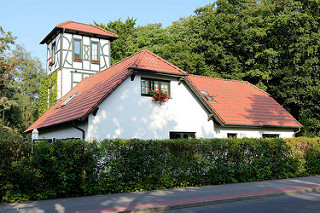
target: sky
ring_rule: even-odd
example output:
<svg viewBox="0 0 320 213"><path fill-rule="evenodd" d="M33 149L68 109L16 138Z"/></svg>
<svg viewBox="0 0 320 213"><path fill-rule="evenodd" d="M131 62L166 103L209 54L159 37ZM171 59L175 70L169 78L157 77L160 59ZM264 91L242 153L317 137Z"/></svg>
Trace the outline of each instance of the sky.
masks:
<svg viewBox="0 0 320 213"><path fill-rule="evenodd" d="M30 0L0 0L0 25L5 32L11 31L13 35L17 37L16 43L23 45L26 50L34 57L38 57L44 65L46 58L46 45L39 45L40 41L58 24L70 20L77 22L88 24L93 24L94 21L105 24L120 19L124 21L129 17L137 18L136 25L144 26L150 23L161 23L164 28L183 17L187 17L194 14L194 10L214 2L214 0L112 0L58 0L52 1Z"/></svg>

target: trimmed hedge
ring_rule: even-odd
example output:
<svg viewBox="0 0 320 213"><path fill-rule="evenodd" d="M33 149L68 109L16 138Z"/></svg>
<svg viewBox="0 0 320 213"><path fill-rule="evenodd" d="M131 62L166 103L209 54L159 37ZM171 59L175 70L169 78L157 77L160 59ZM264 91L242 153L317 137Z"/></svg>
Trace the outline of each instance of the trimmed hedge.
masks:
<svg viewBox="0 0 320 213"><path fill-rule="evenodd" d="M80 140L74 141L61 141L52 143L42 142L34 144L19 138L14 139L10 138L6 139L1 138L0 143L0 190L1 202L11 202L77 196L159 189L189 186L196 186L276 179L320 174L320 138L266 139L204 139L182 140L140 140L136 139L128 140L115 139L99 142L88 142Z"/></svg>

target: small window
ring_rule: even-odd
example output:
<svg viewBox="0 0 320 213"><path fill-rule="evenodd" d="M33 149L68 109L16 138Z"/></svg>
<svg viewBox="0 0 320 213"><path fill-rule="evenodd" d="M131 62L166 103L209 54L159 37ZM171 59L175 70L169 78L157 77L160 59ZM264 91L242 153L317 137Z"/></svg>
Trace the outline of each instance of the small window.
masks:
<svg viewBox="0 0 320 213"><path fill-rule="evenodd" d="M208 91L204 90L200 90L201 93L208 101L213 103L217 103L215 99L214 98L215 96L209 94Z"/></svg>
<svg viewBox="0 0 320 213"><path fill-rule="evenodd" d="M165 92L167 91L170 95L170 81L157 80L151 79L142 78L141 81L141 94L144 95L149 95L148 93L150 89L157 90L161 90Z"/></svg>
<svg viewBox="0 0 320 213"><path fill-rule="evenodd" d="M56 46L56 42L53 42L51 48L51 63L54 63L55 61L55 56Z"/></svg>
<svg viewBox="0 0 320 213"><path fill-rule="evenodd" d="M91 58L93 61L97 61L99 60L98 57L98 43L91 43Z"/></svg>
<svg viewBox="0 0 320 213"><path fill-rule="evenodd" d="M237 138L237 133L227 133L227 137L231 139Z"/></svg>
<svg viewBox="0 0 320 213"><path fill-rule="evenodd" d="M278 134L262 134L262 137L265 138L279 138L280 135Z"/></svg>
<svg viewBox="0 0 320 213"><path fill-rule="evenodd" d="M75 93L67 98L62 104L57 107L59 108L64 107L66 105L75 97L81 92L76 92L78 93Z"/></svg>
<svg viewBox="0 0 320 213"><path fill-rule="evenodd" d="M170 138L171 139L190 139L195 138L195 132L169 132Z"/></svg>
<svg viewBox="0 0 320 213"><path fill-rule="evenodd" d="M80 59L81 57L81 40L79 40L75 39L74 42L74 59Z"/></svg>

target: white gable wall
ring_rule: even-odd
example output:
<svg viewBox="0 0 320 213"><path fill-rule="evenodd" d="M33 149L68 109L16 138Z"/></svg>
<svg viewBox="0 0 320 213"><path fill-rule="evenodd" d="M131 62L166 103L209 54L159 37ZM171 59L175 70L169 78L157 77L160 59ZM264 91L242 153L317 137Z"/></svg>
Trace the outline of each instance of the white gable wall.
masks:
<svg viewBox="0 0 320 213"><path fill-rule="evenodd" d="M100 108L96 116L90 115L88 121L88 129L87 140L97 139L102 140L106 138L122 138L127 139L131 138L150 139L169 139L169 131L184 132L196 132L196 137L211 138L214 136L213 122L208 120L207 113L201 105L195 98L183 83L179 85L177 80L171 79L170 85L171 89L171 99L166 103L160 106L158 103L152 102L152 98L147 96L141 96L141 76L137 75L133 81L129 78L118 87L99 107Z"/></svg>
<svg viewBox="0 0 320 213"><path fill-rule="evenodd" d="M234 127L223 127L216 125L215 124L214 132L215 138L227 138L227 137L229 133L238 135L235 137L240 138L246 138L244 137L251 138L262 138L264 133L265 134L272 134L279 135L280 138L290 138L294 137L294 131L293 129L289 129L269 128L254 128L246 127L248 128Z"/></svg>

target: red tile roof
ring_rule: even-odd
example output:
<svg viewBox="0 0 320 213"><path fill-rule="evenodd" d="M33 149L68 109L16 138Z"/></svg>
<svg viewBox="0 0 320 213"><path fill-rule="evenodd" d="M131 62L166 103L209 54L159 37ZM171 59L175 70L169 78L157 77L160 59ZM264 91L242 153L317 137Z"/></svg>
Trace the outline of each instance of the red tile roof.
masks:
<svg viewBox="0 0 320 213"><path fill-rule="evenodd" d="M302 125L289 113L267 93L253 85L245 81L239 81L222 79L207 77L192 75L186 76L189 81L196 89L200 94L200 90L205 90L214 100L214 102L209 102L202 93L201 95L206 102L224 125L256 126L294 127L302 127Z"/></svg>
<svg viewBox="0 0 320 213"><path fill-rule="evenodd" d="M56 105L51 108L33 124L25 131L28 132L34 130L32 129L51 126L70 121L83 119L102 101L133 72L134 69L141 69L147 71L153 71L171 74L186 75L186 72L171 64L148 50L142 50L102 71L84 79L75 87L64 96ZM69 103L62 107L58 108L63 102L77 92L80 93L72 99Z"/></svg>
<svg viewBox="0 0 320 213"><path fill-rule="evenodd" d="M75 31L76 32L79 34L86 34L84 35L90 34L94 34L95 37L109 38L111 40L118 38L118 35L109 31L94 25L89 25L81 23L79 23L71 21L67 21L56 25L56 27L39 43L42 44L43 44L47 42L55 33L57 31L64 29L71 32Z"/></svg>

